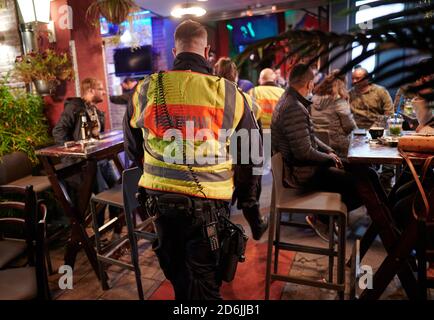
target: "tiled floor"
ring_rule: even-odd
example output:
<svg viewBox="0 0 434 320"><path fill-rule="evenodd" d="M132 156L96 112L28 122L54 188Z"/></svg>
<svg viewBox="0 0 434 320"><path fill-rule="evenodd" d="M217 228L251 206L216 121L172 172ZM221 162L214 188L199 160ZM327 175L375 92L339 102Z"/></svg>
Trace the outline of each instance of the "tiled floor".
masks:
<svg viewBox="0 0 434 320"><path fill-rule="evenodd" d="M67 300L103 299L108 300L133 300L138 298L134 273L115 266L108 267L111 289L104 291L101 287L83 252L79 252L73 276L73 289L59 290L59 280L62 274L55 274L49 277L50 287L54 299ZM152 251L148 242L142 241L140 245L140 260L143 287L146 299L156 290L165 278ZM306 276L319 280L325 277L327 273L327 258L308 254L297 253L290 275ZM320 299L331 300L336 299L336 293L332 291L293 284L286 284L282 296L282 300L303 299L315 300ZM282 238L301 242L305 244L317 246L326 244L316 236L312 230L282 227ZM370 265L375 270L381 263L385 255L381 242L377 240L364 259L363 264ZM361 236L364 226L370 219L363 216L356 224L350 220L347 247L347 257L350 256L355 235ZM383 295L381 299L407 299L399 281L396 277ZM263 193L261 199L262 210L264 214L269 211L269 206L271 195L271 175L263 178ZM58 247L51 250L51 255L55 271L63 264L63 248L60 244ZM240 212L235 211L232 216L233 220L246 226L246 223ZM346 276L349 283L350 270L346 269ZM267 235L264 235L261 241L267 241ZM128 259L130 255L126 254L123 258Z"/></svg>

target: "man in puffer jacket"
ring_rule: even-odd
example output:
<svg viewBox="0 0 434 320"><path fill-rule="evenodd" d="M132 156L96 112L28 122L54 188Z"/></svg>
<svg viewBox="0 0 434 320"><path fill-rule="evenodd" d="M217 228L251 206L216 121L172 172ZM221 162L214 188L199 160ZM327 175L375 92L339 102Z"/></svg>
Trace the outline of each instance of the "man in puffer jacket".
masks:
<svg viewBox="0 0 434 320"><path fill-rule="evenodd" d="M352 175L344 171L341 160L330 147L316 138L308 109L311 103L305 97L312 92L314 75L311 69L306 64L299 64L292 69L290 76L290 86L285 92L274 111L271 127L272 137L272 149L274 153L281 152L285 166L285 181L289 187L305 189L340 193L349 211L356 209L362 205L357 193L354 179ZM325 220L320 227L318 222L308 221L320 237L326 240L328 230Z"/></svg>

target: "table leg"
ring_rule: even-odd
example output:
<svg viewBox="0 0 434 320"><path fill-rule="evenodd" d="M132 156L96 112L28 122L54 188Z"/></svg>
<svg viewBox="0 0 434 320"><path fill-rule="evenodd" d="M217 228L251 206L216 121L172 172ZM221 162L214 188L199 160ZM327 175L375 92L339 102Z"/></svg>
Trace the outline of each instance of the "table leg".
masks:
<svg viewBox="0 0 434 320"><path fill-rule="evenodd" d="M387 198L378 181L373 176L373 172L367 167L361 167L357 169L358 181L358 190L368 210L373 225L377 231L388 254L388 255L380 268L376 273L373 280L373 290L367 289L360 296L361 299L378 299L395 275L398 274L402 284L409 298L415 298L414 291L416 282L411 269L408 263L408 258L412 248L398 252L394 251L402 238L394 228L389 209L387 205ZM368 229L369 233L365 238L363 245L365 253L369 246L372 239L375 233L373 229ZM399 257L399 261L392 257Z"/></svg>
<svg viewBox="0 0 434 320"><path fill-rule="evenodd" d="M69 218L71 223L71 235L66 247L64 258L65 258L65 265L68 265L74 268L76 257L80 249L84 248L87 256L98 278L99 278L98 265L96 257L96 253L85 230L84 219L85 213L87 209L91 194L96 174L96 161L90 160L83 166L82 170L84 179L80 189L78 198L79 200L78 206L74 207L70 200L70 198L65 187L60 182L56 173L53 161L47 157L39 157L46 171L55 194L66 214Z"/></svg>
<svg viewBox="0 0 434 320"><path fill-rule="evenodd" d="M362 292L359 299L374 300L379 299L381 295L395 276L397 274L405 291L410 299L415 299L419 298L419 294L417 282L413 275L408 259L417 239L417 226L415 221L413 221L404 232L398 242L393 248L389 248L387 256L374 276L372 290L367 289Z"/></svg>

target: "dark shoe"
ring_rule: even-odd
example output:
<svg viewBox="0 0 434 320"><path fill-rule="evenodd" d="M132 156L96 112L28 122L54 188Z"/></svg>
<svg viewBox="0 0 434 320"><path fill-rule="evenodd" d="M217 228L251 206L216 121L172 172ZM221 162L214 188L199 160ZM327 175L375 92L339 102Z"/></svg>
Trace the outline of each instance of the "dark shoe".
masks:
<svg viewBox="0 0 434 320"><path fill-rule="evenodd" d="M254 240L259 240L267 229L268 227L268 220L266 217L262 217L258 206L256 205L249 208L243 208L243 214L246 219L247 220L252 231L252 236Z"/></svg>
<svg viewBox="0 0 434 320"><path fill-rule="evenodd" d="M256 228L252 228L252 236L254 240L260 240L263 235L268 228L269 224L268 218L267 217L263 217L261 222L259 226Z"/></svg>

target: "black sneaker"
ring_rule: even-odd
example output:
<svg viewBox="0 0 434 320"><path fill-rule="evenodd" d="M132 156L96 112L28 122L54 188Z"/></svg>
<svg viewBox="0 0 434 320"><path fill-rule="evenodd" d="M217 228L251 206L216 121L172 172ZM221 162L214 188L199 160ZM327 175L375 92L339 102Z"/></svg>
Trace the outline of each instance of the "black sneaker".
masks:
<svg viewBox="0 0 434 320"><path fill-rule="evenodd" d="M257 228L253 229L252 230L252 236L254 240L260 240L263 235L268 228L269 224L268 218L266 217L262 217L262 219L261 223Z"/></svg>

